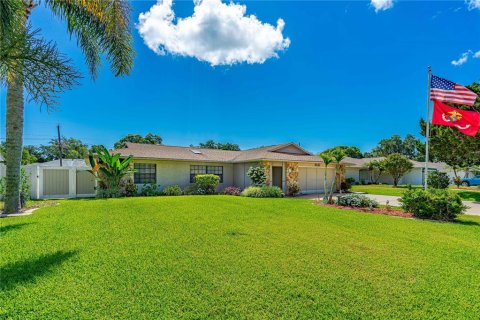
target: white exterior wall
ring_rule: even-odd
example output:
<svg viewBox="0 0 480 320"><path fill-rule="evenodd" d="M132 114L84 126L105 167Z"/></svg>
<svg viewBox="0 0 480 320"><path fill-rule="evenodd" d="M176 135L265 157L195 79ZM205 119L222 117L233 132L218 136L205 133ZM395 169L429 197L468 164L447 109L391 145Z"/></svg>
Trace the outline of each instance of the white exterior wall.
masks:
<svg viewBox="0 0 480 320"><path fill-rule="evenodd" d="M233 185L233 164L226 163L208 162L183 161L157 160L142 160L138 159L133 161L133 163L151 163L156 164L156 182L160 190L167 186L176 185L180 186L183 189L191 185L190 180L190 166L192 165L223 166L223 183L220 183L217 191L221 191L226 187ZM143 184L137 184L140 191Z"/></svg>
<svg viewBox="0 0 480 320"><path fill-rule="evenodd" d="M351 178L355 179L356 182L360 182L360 169L358 168L346 168L345 173L345 177L346 179Z"/></svg>
<svg viewBox="0 0 480 320"><path fill-rule="evenodd" d="M250 179L247 174L248 171L250 167L257 166L260 164L256 162L250 162L248 163L239 163L233 164L233 185L239 188L243 189L251 185L252 183Z"/></svg>

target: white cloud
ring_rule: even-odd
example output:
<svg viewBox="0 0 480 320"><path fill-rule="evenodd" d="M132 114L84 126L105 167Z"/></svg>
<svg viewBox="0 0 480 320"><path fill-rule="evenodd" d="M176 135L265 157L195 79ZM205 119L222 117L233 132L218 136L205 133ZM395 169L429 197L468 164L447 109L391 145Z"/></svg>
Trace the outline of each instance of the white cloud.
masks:
<svg viewBox="0 0 480 320"><path fill-rule="evenodd" d="M466 0L464 1L468 4L468 8L469 10L480 9L480 0Z"/></svg>
<svg viewBox="0 0 480 320"><path fill-rule="evenodd" d="M480 58L480 50L478 51L473 54L474 59L475 58Z"/></svg>
<svg viewBox="0 0 480 320"><path fill-rule="evenodd" d="M374 7L376 12L383 11L387 10L393 7L394 3L393 0L371 0L371 5Z"/></svg>
<svg viewBox="0 0 480 320"><path fill-rule="evenodd" d="M462 54L459 59L451 61L451 64L455 66L460 66L467 62L468 60L468 58L472 52L473 51L469 50L466 52L462 53Z"/></svg>
<svg viewBox="0 0 480 320"><path fill-rule="evenodd" d="M289 48L290 40L284 37L282 33L285 24L282 19L278 19L276 26L259 21L255 15L246 16L246 6L233 3L226 4L218 0L195 0L193 16L175 19L175 14L172 8L172 0L159 0L156 4L151 7L149 11L140 14L137 28L145 43L150 49L160 55L170 54L192 57L209 62L212 66L221 65L228 65L245 62L250 63L262 63L269 58L278 56L277 52Z"/></svg>

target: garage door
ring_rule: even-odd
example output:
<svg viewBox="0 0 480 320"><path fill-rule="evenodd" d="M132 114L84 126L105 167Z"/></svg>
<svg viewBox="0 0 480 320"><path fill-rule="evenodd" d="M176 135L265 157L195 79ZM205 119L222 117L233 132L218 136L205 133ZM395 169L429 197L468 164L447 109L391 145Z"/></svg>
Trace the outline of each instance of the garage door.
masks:
<svg viewBox="0 0 480 320"><path fill-rule="evenodd" d="M300 188L302 193L308 193L323 192L324 176L324 169L315 167L310 168L304 167L299 167L299 180Z"/></svg>
<svg viewBox="0 0 480 320"><path fill-rule="evenodd" d="M92 173L91 173L87 171L77 171L76 176L76 191L77 195L90 195L95 194L95 178Z"/></svg>
<svg viewBox="0 0 480 320"><path fill-rule="evenodd" d="M43 196L61 196L69 194L69 170L49 169L43 169Z"/></svg>

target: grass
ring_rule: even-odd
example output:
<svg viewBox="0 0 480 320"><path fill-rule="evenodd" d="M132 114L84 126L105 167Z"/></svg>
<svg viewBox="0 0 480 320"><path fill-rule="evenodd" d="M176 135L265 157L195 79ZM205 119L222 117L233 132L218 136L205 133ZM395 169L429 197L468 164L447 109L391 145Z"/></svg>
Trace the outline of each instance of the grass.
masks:
<svg viewBox="0 0 480 320"><path fill-rule="evenodd" d="M357 192L363 192L371 194L392 196L396 196L400 197L407 188L408 187L403 185L395 188L391 185L381 184L383 185L356 185L352 186L352 191ZM454 192L458 193L461 198L466 201L480 201L480 189L473 189L470 187L462 187L459 189L455 188L451 188ZM411 186L414 188L422 188L422 186Z"/></svg>
<svg viewBox="0 0 480 320"><path fill-rule="evenodd" d="M21 209L24 210L30 209L33 208L41 208L50 206L58 204L58 201L54 200L45 200L41 199L43 200L30 200L26 201L25 206ZM4 202L2 201L0 201L0 214L4 207Z"/></svg>
<svg viewBox="0 0 480 320"><path fill-rule="evenodd" d="M294 318L302 319L419 318L476 318L480 313L478 294L480 287L480 217L462 217L458 223L442 223L368 214L313 205L311 201L300 199L256 199L226 196L185 196L96 200L65 200L60 205L40 209L30 216L1 219L0 292L0 318L19 319L87 318L92 319L152 319L199 319L214 318L251 319Z"/></svg>

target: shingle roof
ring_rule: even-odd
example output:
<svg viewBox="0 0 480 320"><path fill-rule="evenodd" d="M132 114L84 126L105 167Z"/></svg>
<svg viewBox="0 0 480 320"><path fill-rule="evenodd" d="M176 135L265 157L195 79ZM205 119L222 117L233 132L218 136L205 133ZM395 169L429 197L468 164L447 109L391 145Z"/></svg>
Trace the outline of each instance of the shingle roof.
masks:
<svg viewBox="0 0 480 320"><path fill-rule="evenodd" d="M130 143L126 143L126 147L121 149L114 150L115 153L119 153L123 156L127 156L131 155L135 158L173 160L199 161L212 162L244 162L265 160L276 161L315 162L322 162L321 158L312 154L298 146L292 143L281 144L240 151L233 151L213 149L208 149L192 147L186 147L158 145ZM297 154L281 152L278 150L292 145L304 154Z"/></svg>

